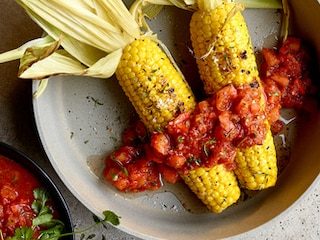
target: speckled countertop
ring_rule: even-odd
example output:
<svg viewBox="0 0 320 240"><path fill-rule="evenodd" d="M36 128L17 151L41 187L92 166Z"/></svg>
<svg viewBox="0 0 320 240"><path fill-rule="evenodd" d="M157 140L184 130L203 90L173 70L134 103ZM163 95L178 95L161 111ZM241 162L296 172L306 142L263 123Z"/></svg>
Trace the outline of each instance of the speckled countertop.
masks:
<svg viewBox="0 0 320 240"><path fill-rule="evenodd" d="M0 140L17 148L39 163L57 183L65 198L69 205L73 220L73 222L77 229L81 229L90 225L93 223L92 213L75 198L66 188L60 180L51 166L43 150L38 137L33 116L31 93L31 81L25 80L17 79L16 75L18 62L13 62L0 65L0 128ZM231 239L320 239L320 181L313 183L313 185L296 204L274 220L250 232ZM40 35L41 31L24 13L20 7L12 0L0 0L0 31L1 35L0 44L0 52L17 47L28 40ZM94 239L102 239L103 234L107 239L138 239L133 236L127 234L111 226L107 230L103 228L94 229L96 236ZM80 239L79 235L76 239Z"/></svg>

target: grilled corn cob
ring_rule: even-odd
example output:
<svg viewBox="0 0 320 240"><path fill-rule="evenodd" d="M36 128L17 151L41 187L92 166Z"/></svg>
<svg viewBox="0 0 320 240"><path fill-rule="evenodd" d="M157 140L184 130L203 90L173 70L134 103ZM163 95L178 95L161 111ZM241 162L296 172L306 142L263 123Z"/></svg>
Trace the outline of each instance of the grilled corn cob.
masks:
<svg viewBox="0 0 320 240"><path fill-rule="evenodd" d="M256 82L261 86L258 70L250 38L245 21L241 13L242 5L233 3L229 0L224 2L212 0L197 0L199 9L193 15L190 24L191 39L201 79L204 83L206 93L213 94L223 87L229 84L233 84L239 86ZM262 145L256 145L252 147L240 148L235 159L238 168L235 172L242 187L251 190L258 190L270 187L276 183L277 175L277 163L275 147L268 122L266 120L267 128L267 136ZM263 109L266 101L261 97L260 105Z"/></svg>
<svg viewBox="0 0 320 240"><path fill-rule="evenodd" d="M157 43L147 38L140 38L124 48L120 62L116 71L116 75L120 85L133 104L137 112L150 131L161 129L166 126L168 122L174 118L182 109L191 110L195 107L195 100L192 91L181 75L174 67L164 52L159 47Z"/></svg>
<svg viewBox="0 0 320 240"><path fill-rule="evenodd" d="M181 177L188 186L207 207L207 208L216 213L220 213L239 199L240 195L240 189L238 185L237 180L233 172L227 170L223 164L219 164L211 168L199 168L190 171L186 174L181 174Z"/></svg>

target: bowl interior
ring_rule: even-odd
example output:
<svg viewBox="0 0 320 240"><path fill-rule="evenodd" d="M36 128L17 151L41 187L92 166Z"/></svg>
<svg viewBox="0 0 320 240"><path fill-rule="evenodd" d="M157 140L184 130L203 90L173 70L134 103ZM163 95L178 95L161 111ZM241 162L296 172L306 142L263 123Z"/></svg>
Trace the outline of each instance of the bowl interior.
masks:
<svg viewBox="0 0 320 240"><path fill-rule="evenodd" d="M122 217L119 228L139 237L150 239L194 239L225 238L246 232L265 224L290 208L307 190L317 178L320 168L318 161L320 157L320 149L313 146L320 146L320 111L314 107L309 115L302 118L294 127L294 142L291 146L291 157L288 165L282 173L276 186L261 192L253 198L241 204L231 207L220 215L209 214L200 212L195 214L185 211L175 196L169 192L154 193L146 195L133 196L120 194L104 182L99 176L101 166L87 166L102 158L121 143L114 141L121 133L133 111L131 107L114 78L105 80L79 77L54 77L41 97L34 101L35 116L40 137L50 160L62 180L73 194L94 213L99 216L103 210L110 209ZM186 47L189 46L188 25L190 14L167 7L151 24L152 29L157 32L160 39L169 47L182 70L189 79L198 79L193 75L196 71ZM319 56L320 29L320 6L316 0L291 0L293 25L294 33L313 44ZM249 9L244 12L254 44L258 50L267 43L271 44L277 39L275 35L279 29L279 12L272 10L253 10ZM90 95L104 104L95 107L90 100ZM195 199L190 192L186 191L185 200ZM198 89L197 82L193 88ZM34 89L38 84L34 83Z"/></svg>

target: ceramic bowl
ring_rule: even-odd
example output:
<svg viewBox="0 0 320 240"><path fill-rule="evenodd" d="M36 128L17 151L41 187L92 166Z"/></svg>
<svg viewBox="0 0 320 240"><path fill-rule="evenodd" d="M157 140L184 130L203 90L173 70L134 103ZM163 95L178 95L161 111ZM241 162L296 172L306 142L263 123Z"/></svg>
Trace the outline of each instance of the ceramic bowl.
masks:
<svg viewBox="0 0 320 240"><path fill-rule="evenodd" d="M247 201L231 207L219 215L197 210L202 206L185 186L177 186L178 191L162 191L154 193L137 195L121 194L104 181L101 173L104 157L121 144L117 139L121 139L121 134L133 112L132 108L115 79L91 79L93 78L59 76L49 80L48 88L38 99L34 99L34 109L37 126L44 148L53 166L62 180L73 194L96 215L101 216L102 211L109 209L121 216L120 229L133 235L146 239L200 239L225 238L240 235L260 227L282 215L298 202L319 179L320 163L320 138L320 113L318 108L313 108L308 116L290 123L286 127L292 129L285 136L286 143L281 136L277 136L277 148L291 152L288 164L281 174L275 187L262 191ZM170 49L183 72L191 79L196 68L191 67L186 59L190 54L186 49L189 43L188 30L190 14L167 7L153 22L151 27ZM315 51L320 57L320 6L317 0L290 0L291 9L292 33L315 46ZM271 42L280 38L275 36L280 29L281 15L277 10L247 9L243 13L248 24L255 49L259 52L262 46L273 47ZM191 212L185 210L184 205L190 206ZM99 106L94 104L94 99L99 99ZM38 87L38 82L34 81L34 89Z"/></svg>

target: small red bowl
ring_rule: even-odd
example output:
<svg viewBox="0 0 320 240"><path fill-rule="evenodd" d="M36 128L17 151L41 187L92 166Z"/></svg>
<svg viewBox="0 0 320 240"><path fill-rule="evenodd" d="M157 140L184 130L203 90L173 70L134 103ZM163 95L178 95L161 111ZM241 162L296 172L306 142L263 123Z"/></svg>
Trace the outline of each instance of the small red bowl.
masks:
<svg viewBox="0 0 320 240"><path fill-rule="evenodd" d="M7 144L0 142L0 155L8 158L18 163L35 176L38 180L45 188L48 192L59 214L59 218L65 225L65 232L73 232L73 228L72 221L69 209L67 204L65 200L60 191L49 175L35 162L23 153L11 146ZM74 235L70 235L72 236L67 236L62 239L68 240L75 240Z"/></svg>

